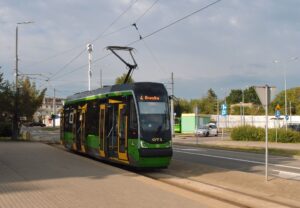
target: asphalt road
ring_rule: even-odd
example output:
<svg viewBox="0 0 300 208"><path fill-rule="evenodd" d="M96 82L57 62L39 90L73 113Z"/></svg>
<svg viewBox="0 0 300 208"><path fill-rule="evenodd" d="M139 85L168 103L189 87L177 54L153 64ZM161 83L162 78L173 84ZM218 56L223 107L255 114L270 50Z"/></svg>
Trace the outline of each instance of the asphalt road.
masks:
<svg viewBox="0 0 300 208"><path fill-rule="evenodd" d="M261 174L265 174L265 154L260 154L250 153L234 151L222 150L203 148L193 147L178 145L174 145L174 153L173 158L178 161L186 161L197 164L203 164L207 165L231 170L235 170L254 173ZM284 178L296 180L300 180L300 160L291 157L275 156L269 156L269 166L268 164L269 171L269 175Z"/></svg>

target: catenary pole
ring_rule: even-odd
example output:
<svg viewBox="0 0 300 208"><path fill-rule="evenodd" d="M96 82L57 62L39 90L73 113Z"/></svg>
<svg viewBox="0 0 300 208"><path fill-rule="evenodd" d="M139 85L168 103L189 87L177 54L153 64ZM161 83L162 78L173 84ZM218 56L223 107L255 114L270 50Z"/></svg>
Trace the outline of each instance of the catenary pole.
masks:
<svg viewBox="0 0 300 208"><path fill-rule="evenodd" d="M171 128L172 138L174 134L174 75L172 71L171 76L171 101L170 99L171 105L171 113L170 117L171 121Z"/></svg>
<svg viewBox="0 0 300 208"><path fill-rule="evenodd" d="M92 74L91 69L92 56L93 46L92 44L87 44L88 58L88 65L89 63L88 68L88 91L92 90L91 89L91 78Z"/></svg>

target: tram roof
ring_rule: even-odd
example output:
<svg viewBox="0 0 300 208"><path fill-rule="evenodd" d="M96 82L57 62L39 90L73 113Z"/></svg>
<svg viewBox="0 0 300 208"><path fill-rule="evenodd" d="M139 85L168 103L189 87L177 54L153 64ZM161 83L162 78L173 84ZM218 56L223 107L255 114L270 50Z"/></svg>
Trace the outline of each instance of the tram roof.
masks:
<svg viewBox="0 0 300 208"><path fill-rule="evenodd" d="M66 99L66 103L69 102L74 101L88 97L93 96L105 94L122 91L126 91L133 90L137 87L142 86L148 86L150 87L152 85L163 85L162 83L148 82L135 82L137 83L121 84L109 86L106 86L102 88L98 88L94 90L81 92L67 97Z"/></svg>

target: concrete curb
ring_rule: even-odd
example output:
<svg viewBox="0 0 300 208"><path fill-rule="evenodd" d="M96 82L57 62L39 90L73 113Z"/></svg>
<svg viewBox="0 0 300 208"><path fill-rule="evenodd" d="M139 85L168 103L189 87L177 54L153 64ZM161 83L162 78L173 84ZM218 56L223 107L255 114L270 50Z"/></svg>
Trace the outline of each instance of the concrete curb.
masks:
<svg viewBox="0 0 300 208"><path fill-rule="evenodd" d="M172 185L185 189L219 200L235 205L239 207L255 207L259 208L276 207L292 207L299 208L299 202L282 198L278 199L271 199L266 196L256 196L224 188L217 186L207 184L200 182L169 175L158 173L153 173L147 176L166 183Z"/></svg>

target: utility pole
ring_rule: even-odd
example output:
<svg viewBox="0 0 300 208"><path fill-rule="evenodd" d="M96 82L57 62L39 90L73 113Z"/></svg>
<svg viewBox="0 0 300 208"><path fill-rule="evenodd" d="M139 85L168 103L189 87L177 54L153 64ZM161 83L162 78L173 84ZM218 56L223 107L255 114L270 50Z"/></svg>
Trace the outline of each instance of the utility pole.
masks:
<svg viewBox="0 0 300 208"><path fill-rule="evenodd" d="M171 101L170 99L171 105L171 130L172 136L173 138L174 132L174 76L172 71L171 76Z"/></svg>
<svg viewBox="0 0 300 208"><path fill-rule="evenodd" d="M219 101L217 97L217 129L219 129Z"/></svg>
<svg viewBox="0 0 300 208"><path fill-rule="evenodd" d="M89 67L88 68L88 91L92 90L91 89L91 78L92 74L91 69L92 56L93 46L92 44L87 44L88 58Z"/></svg>
<svg viewBox="0 0 300 208"><path fill-rule="evenodd" d="M269 101L270 97L270 88L267 84L265 87L265 97L266 101L265 110L265 117L266 121L265 130L265 180L268 181L268 107L270 100Z"/></svg>
<svg viewBox="0 0 300 208"><path fill-rule="evenodd" d="M18 139L19 129L19 123L18 125L19 117L19 99L19 95L18 78L18 42L18 25L17 23L16 30L16 45L15 52L16 60L15 77L15 93L16 91L15 98L15 102L14 111L12 127L12 138L13 140L17 140Z"/></svg>
<svg viewBox="0 0 300 208"><path fill-rule="evenodd" d="M286 68L284 68L284 83L285 97L285 127L287 132L287 122L288 118L287 109L287 90L286 75Z"/></svg>
<svg viewBox="0 0 300 208"><path fill-rule="evenodd" d="M270 103L271 93L272 89L275 89L275 87L272 87L266 84L265 86L256 86L254 87L257 94L262 104L265 109L265 180L268 181L268 119L268 106Z"/></svg>
<svg viewBox="0 0 300 208"><path fill-rule="evenodd" d="M52 117L53 127L55 127L56 112L56 97L55 93L56 91L54 87L53 103L53 116Z"/></svg>
<svg viewBox="0 0 300 208"><path fill-rule="evenodd" d="M290 122L292 122L292 110L291 101L289 102L290 106L290 110L289 108L290 112L289 111L290 115L290 117L289 115L290 119Z"/></svg>
<svg viewBox="0 0 300 208"><path fill-rule="evenodd" d="M242 89L242 108L243 122L243 127L245 124L245 102L244 89Z"/></svg>
<svg viewBox="0 0 300 208"><path fill-rule="evenodd" d="M18 75L19 77L18 68L18 60L19 62L18 55L18 25L23 24L29 24L34 22L30 22L28 21L26 22L21 22L17 23L16 28L16 34L15 41L16 45L15 52L16 59L15 78L15 85L16 85L15 89L16 95L15 93L14 107L14 111L12 125L12 138L13 140L17 140L18 139L19 129L19 96Z"/></svg>

